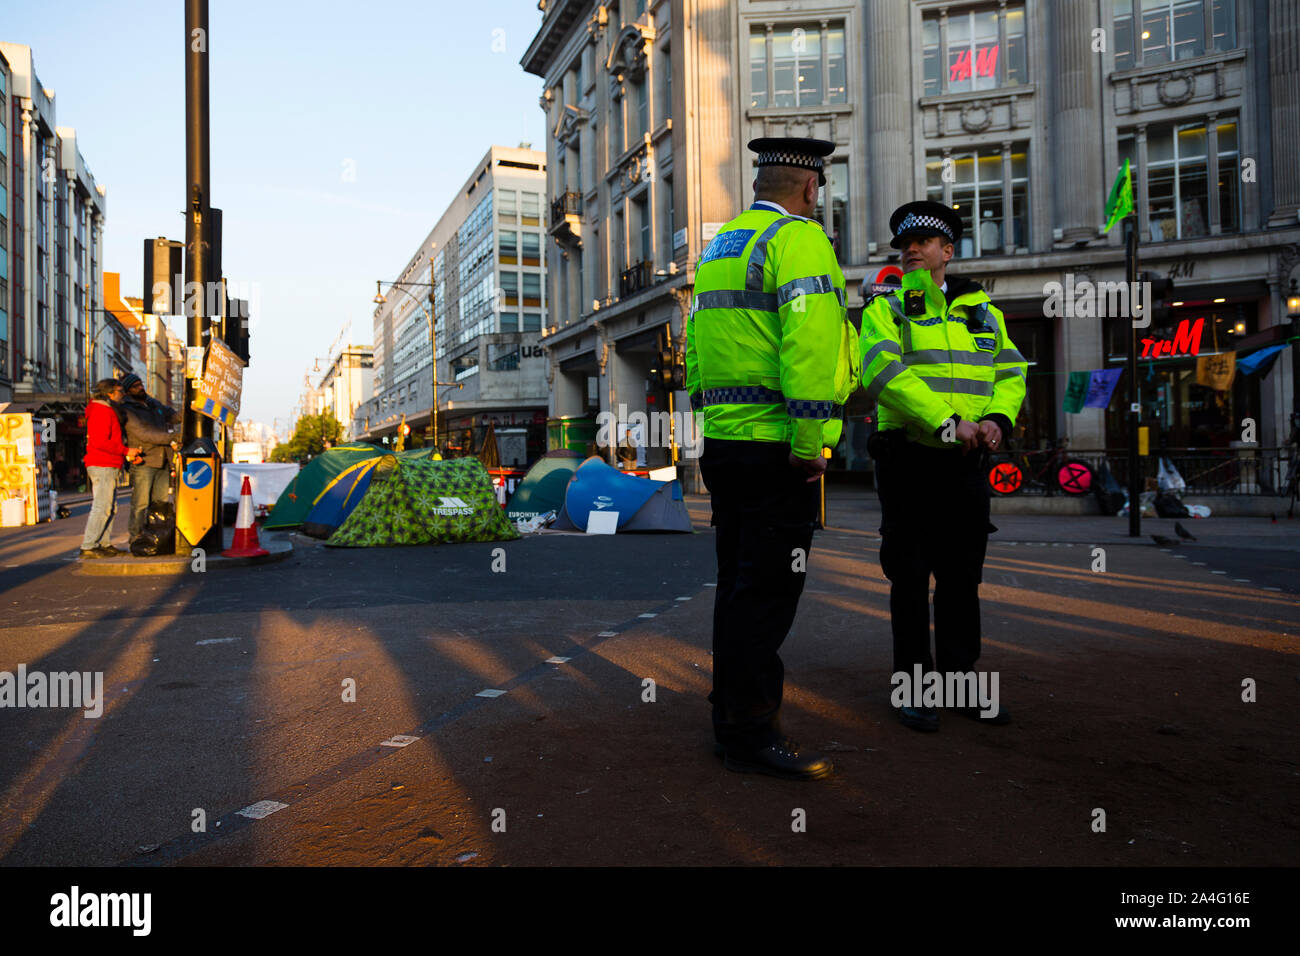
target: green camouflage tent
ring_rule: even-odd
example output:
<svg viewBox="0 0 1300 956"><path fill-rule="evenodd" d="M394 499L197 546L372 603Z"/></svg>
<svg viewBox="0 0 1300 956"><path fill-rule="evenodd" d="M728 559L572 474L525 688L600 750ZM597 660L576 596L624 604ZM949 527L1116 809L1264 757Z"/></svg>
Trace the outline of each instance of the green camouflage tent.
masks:
<svg viewBox="0 0 1300 956"><path fill-rule="evenodd" d="M485 467L475 458L444 460L398 458L380 464L365 496L327 542L331 546L360 547L510 540L520 537L496 499L492 481Z"/></svg>

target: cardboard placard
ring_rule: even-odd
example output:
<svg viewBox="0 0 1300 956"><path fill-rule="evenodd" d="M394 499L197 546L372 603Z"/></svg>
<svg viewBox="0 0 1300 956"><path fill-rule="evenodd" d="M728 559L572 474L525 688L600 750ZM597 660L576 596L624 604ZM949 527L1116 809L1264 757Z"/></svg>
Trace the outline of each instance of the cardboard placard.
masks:
<svg viewBox="0 0 1300 956"><path fill-rule="evenodd" d="M208 417L227 425L232 424L238 416L241 397L243 363L223 341L214 336L209 344L204 364L202 377L195 382L196 395L191 407Z"/></svg>

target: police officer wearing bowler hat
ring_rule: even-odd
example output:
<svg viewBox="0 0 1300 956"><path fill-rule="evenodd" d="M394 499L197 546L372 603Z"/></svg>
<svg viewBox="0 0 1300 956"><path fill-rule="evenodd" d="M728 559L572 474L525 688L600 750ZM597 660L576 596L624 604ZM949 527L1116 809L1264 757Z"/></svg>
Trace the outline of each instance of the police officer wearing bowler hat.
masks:
<svg viewBox="0 0 1300 956"><path fill-rule="evenodd" d="M701 473L711 496L718 566L713 628L714 688L709 697L717 749L728 769L802 780L820 779L832 772L830 760L804 750L783 734L779 719L784 670L778 651L791 626L803 586L818 504L816 483L827 468L823 451L840 440L843 404L860 383L857 332L845 313L845 281L825 231L813 218L819 187L825 185L824 158L833 151L833 143L812 139L762 138L748 144L758 154L753 206L724 226L697 261L693 306L687 325L687 390L702 421Z"/></svg>
<svg viewBox="0 0 1300 956"><path fill-rule="evenodd" d="M874 297L864 307L862 326L863 380L868 396L878 402L879 429L868 446L876 464L876 485L882 509L880 563L891 584L890 600L894 671L912 675L917 664L926 672L972 672L981 649L978 591L989 531L989 495L983 467L987 453L1002 449L1025 396L1027 364L1009 338L1004 317L976 281L946 273L963 229L958 213L942 203L921 200L900 206L891 217L892 247L902 250L903 287ZM905 706L896 711L904 725L920 731L937 731L940 718L935 708ZM935 578L934 611L935 657L930 654L929 580ZM1010 716L1002 709L996 716L983 718L985 723L1006 724ZM967 706L960 713L979 718L979 707Z"/></svg>

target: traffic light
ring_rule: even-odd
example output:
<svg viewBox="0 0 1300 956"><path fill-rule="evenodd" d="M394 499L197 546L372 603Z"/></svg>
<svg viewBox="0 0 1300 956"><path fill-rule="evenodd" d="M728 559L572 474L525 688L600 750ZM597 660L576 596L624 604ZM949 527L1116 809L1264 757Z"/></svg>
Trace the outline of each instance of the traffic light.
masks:
<svg viewBox="0 0 1300 956"><path fill-rule="evenodd" d="M222 209L211 207L207 218L204 222L204 242L206 247L205 251L204 270L205 281L209 283L218 282L223 275L222 264Z"/></svg>
<svg viewBox="0 0 1300 956"><path fill-rule="evenodd" d="M249 362L249 317L247 300L228 297L220 335L225 344L248 366Z"/></svg>
<svg viewBox="0 0 1300 956"><path fill-rule="evenodd" d="M686 373L684 363L684 353L669 347L669 339L664 333L660 333L658 339L658 353L655 360L655 365L651 369L652 378L659 386L669 391L682 390L686 388Z"/></svg>
<svg viewBox="0 0 1300 956"><path fill-rule="evenodd" d="M1168 314L1168 303L1173 297L1174 282L1172 278L1148 271L1139 274L1139 283L1149 283L1150 295L1146 296L1142 304L1144 309L1150 309L1149 319L1152 325L1161 324Z"/></svg>
<svg viewBox="0 0 1300 956"><path fill-rule="evenodd" d="M657 365L655 371L658 383L665 389L670 389L672 385L672 370L674 357L672 351L666 348L661 349L657 357Z"/></svg>
<svg viewBox="0 0 1300 956"><path fill-rule="evenodd" d="M144 240L143 271L143 297L148 315L180 315L184 314L183 285L183 243L160 237Z"/></svg>

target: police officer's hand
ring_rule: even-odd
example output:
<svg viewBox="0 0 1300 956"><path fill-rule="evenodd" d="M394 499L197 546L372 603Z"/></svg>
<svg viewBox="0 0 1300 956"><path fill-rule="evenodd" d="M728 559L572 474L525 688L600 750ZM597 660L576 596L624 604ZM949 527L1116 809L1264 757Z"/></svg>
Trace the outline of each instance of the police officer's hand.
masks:
<svg viewBox="0 0 1300 956"><path fill-rule="evenodd" d="M791 453L789 457L789 462L792 467L803 469L809 476L806 481L811 482L817 481L827 470L827 460L821 456L813 460L801 458Z"/></svg>
<svg viewBox="0 0 1300 956"><path fill-rule="evenodd" d="M981 439L981 430L975 423L962 419L957 426L955 434L956 441L962 444L962 453L965 454L979 447Z"/></svg>
<svg viewBox="0 0 1300 956"><path fill-rule="evenodd" d="M993 420L984 420L979 425L978 433L980 443L991 451L996 452L1001 450L1003 436L1000 428Z"/></svg>

